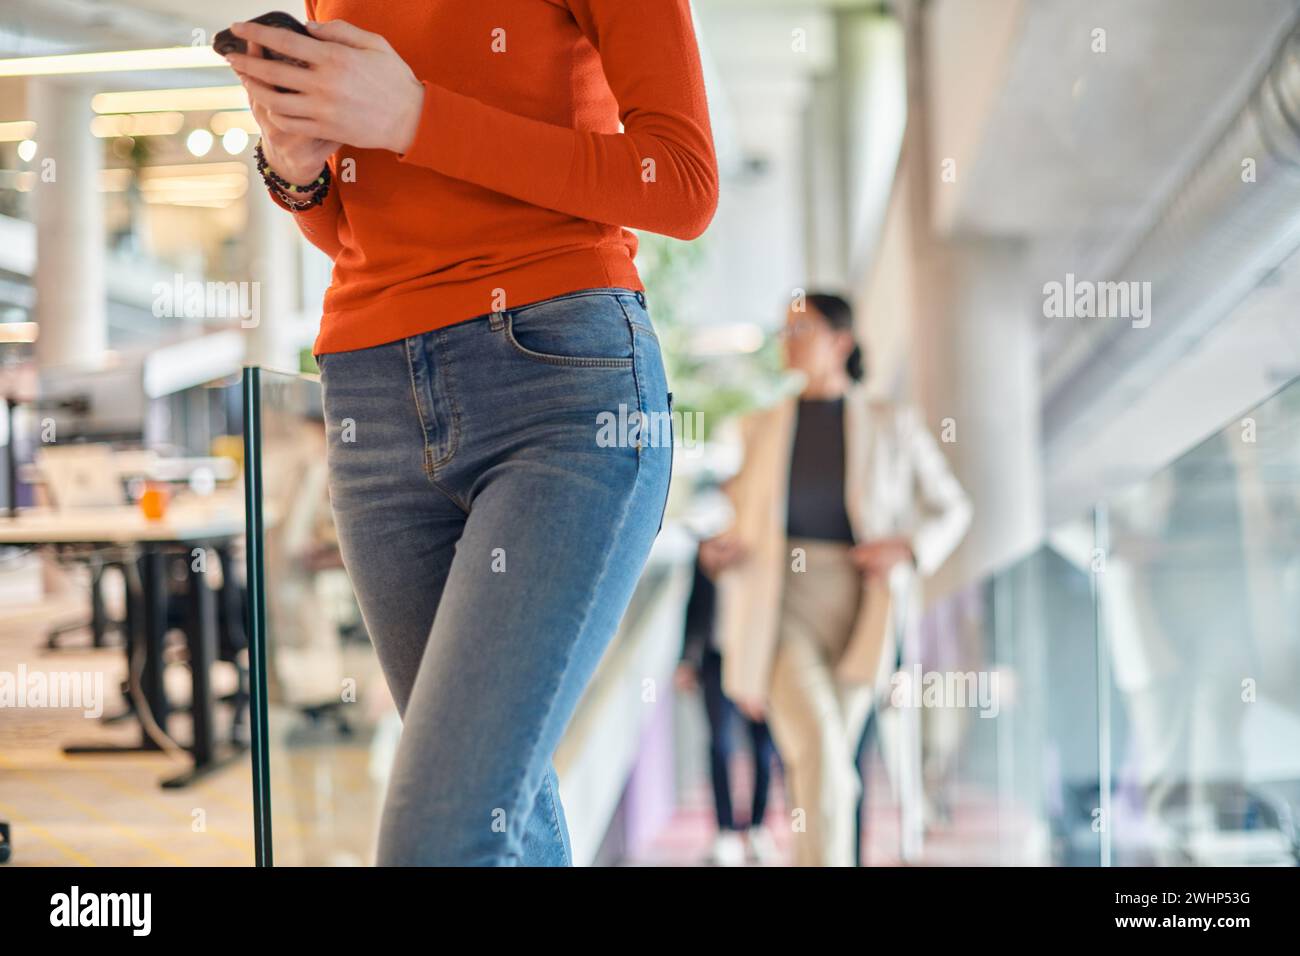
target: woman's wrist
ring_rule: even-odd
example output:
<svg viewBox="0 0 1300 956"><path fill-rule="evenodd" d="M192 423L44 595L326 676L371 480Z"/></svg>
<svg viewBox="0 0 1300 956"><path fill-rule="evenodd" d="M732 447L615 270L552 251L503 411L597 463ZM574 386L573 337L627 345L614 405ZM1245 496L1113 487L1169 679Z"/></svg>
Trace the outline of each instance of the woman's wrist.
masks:
<svg viewBox="0 0 1300 956"><path fill-rule="evenodd" d="M295 212L303 212L322 204L330 190L332 176L328 164L323 164L311 183L304 185L295 184L276 172L264 151L263 146L260 142L254 152L258 170L265 184L277 202Z"/></svg>
<svg viewBox="0 0 1300 956"><path fill-rule="evenodd" d="M407 88L399 109L391 144L392 151L400 156L408 152L417 135L423 115L425 92L425 84L412 75L412 83Z"/></svg>
<svg viewBox="0 0 1300 956"><path fill-rule="evenodd" d="M291 167L284 169L268 156L268 165L271 172L275 173L280 181L273 183L273 187L282 192L288 192L285 183L304 192L309 192L321 174L324 164L313 170L298 170Z"/></svg>
<svg viewBox="0 0 1300 956"><path fill-rule="evenodd" d="M266 164L270 171L279 179L290 185L298 187L304 191L309 191L320 175L324 163L312 169L304 169L286 161L272 151L267 149L264 138L261 144Z"/></svg>

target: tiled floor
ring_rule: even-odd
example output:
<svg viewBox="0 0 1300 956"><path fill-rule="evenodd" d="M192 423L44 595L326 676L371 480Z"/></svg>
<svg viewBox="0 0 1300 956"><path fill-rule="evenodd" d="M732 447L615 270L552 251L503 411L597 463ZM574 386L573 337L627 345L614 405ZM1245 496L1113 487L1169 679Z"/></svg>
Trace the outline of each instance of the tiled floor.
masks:
<svg viewBox="0 0 1300 956"><path fill-rule="evenodd" d="M11 823L15 851L10 865L114 865L241 866L253 863L251 771L247 755L186 789L162 789L158 782L187 768L185 758L162 755L68 756L61 749L68 742L129 743L139 738L139 723L130 719L107 725L72 709L0 709L0 819ZM273 796L277 857L279 864L358 865L368 860L380 795L372 763L372 727L345 738L305 725L300 715L277 715L273 709L272 728L294 733L294 746L273 747ZM0 671L14 673L22 663L31 671L102 672L106 713L120 712L124 705L118 689L126 668L121 649L87 649L85 634L72 635L73 650L49 654L43 648L45 630L53 623L77 618L77 605L57 601L19 612L7 607L0 617ZM711 799L705 782L687 788L687 799L657 836L628 863L643 865L690 866L704 864L715 834ZM986 801L965 793L949 828L930 834L923 863L956 864L990 860L998 821ZM871 810L865 838L868 865L897 865L897 815L882 769L869 773ZM780 823L787 819L779 777L774 784L767 821L784 863L789 862L789 833ZM188 689L186 668L179 664L168 669L169 697L184 702ZM186 739L186 717L178 712L168 726L177 739ZM748 779L744 766L737 766L736 781ZM748 806L747 795L737 793L737 807Z"/></svg>
<svg viewBox="0 0 1300 956"><path fill-rule="evenodd" d="M186 770L186 761L161 754L68 756L61 751L65 743L130 743L139 738L139 724L130 719L109 726L76 710L26 707L0 710L0 819L10 823L14 850L10 866L45 865L252 865L251 768L246 758L186 789L162 789L158 782ZM120 712L124 705L118 688L125 673L124 652L115 648L96 650L86 648L86 634L69 635L70 650L51 653L43 649L45 631L50 624L78 617L76 604L54 601L37 608L7 609L0 617L0 670L14 674L23 663L29 671L102 672L106 714ZM174 699L185 699L184 673L168 674ZM182 738L187 730L183 714L172 720L171 732Z"/></svg>
<svg viewBox="0 0 1300 956"><path fill-rule="evenodd" d="M961 793L949 825L933 828L927 835L924 852L917 864L947 866L985 864L997 861L997 814L992 803L977 793ZM650 845L628 862L634 865L665 866L709 865L707 856L717 832L711 793L706 785L692 788L675 814ZM868 774L869 796L868 820L864 833L864 866L900 866L898 814L881 767L877 762ZM790 832L783 824L787 817L780 778L775 779L765 822L781 855L772 865L789 865L791 861ZM748 795L740 794L736 804L747 806ZM742 767L735 779L748 779L748 772Z"/></svg>

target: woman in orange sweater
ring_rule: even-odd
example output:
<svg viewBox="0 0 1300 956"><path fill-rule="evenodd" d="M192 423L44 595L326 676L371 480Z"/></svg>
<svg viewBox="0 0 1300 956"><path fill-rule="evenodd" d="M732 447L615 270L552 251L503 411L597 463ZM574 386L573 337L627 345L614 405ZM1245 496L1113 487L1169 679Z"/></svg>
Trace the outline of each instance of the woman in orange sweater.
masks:
<svg viewBox="0 0 1300 956"><path fill-rule="evenodd" d="M637 228L693 239L707 227L717 202L717 170L688 0L489 0L413 3L318 0L307 4L310 37L249 22L231 28L250 48L227 56L247 89L262 135L260 163L273 197L335 264L316 348L324 389L331 494L345 561L405 729L386 798L378 851L380 864L564 865L572 859L550 757L626 607L662 518L671 467L671 436L646 424L664 420L671 408L658 345L634 262ZM300 63L261 59L262 46Z"/></svg>

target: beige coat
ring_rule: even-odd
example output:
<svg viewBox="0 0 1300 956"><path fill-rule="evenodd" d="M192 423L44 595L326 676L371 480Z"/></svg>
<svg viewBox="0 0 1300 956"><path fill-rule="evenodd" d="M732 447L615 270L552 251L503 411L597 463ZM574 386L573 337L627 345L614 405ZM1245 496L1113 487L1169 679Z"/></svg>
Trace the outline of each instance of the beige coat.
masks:
<svg viewBox="0 0 1300 956"><path fill-rule="evenodd" d="M850 643L836 669L837 678L847 683L876 682L897 607L909 613L919 598L919 588L912 587L914 576L932 574L958 546L972 518L970 502L924 422L913 410L870 400L862 387L854 387L845 399L846 511L857 543L887 536L904 535L910 538L917 566L897 565L888 580L868 579ZM724 664L724 691L733 699L767 699L787 563L792 560L785 534L790 466L798 403L793 398L747 417L742 424L744 464L727 489L735 510L734 530L748 557L719 576L719 632Z"/></svg>

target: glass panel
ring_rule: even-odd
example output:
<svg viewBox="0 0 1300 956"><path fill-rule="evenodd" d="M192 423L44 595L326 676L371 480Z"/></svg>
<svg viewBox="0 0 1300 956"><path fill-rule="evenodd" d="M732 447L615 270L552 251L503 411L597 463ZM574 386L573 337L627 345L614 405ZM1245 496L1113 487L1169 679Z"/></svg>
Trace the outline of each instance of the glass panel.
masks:
<svg viewBox="0 0 1300 956"><path fill-rule="evenodd" d="M1115 864L1201 865L1294 864L1297 859L1295 809L1300 801L1300 640L1300 387L1292 387L1228 426L1164 470L1109 504L1109 551L1101 581L1102 616L1113 677L1110 747L1114 785L1113 839Z"/></svg>
<svg viewBox="0 0 1300 956"><path fill-rule="evenodd" d="M1093 545L1091 521L1080 521L1060 530L1052 543L979 584L966 587L933 605L921 627L923 675L930 696L922 698L927 835L924 862L942 864L1097 865L1100 859L1096 685L1097 661L1089 564Z"/></svg>
<svg viewBox="0 0 1300 956"><path fill-rule="evenodd" d="M1256 409L1139 486L1097 507L1095 514L1054 530L1046 544L1018 563L933 604L914 636L878 721L883 760L895 770L918 759L924 839L917 858L926 863L1065 865L1293 863L1298 859L1294 809L1300 800L1300 578L1300 386ZM255 787L271 783L258 802L270 832L261 860L286 866L369 863L388 768L400 728L339 559L326 486L324 433L318 379L253 369L248 374L248 483L254 528L249 540L255 691L270 705L255 717Z"/></svg>
<svg viewBox="0 0 1300 956"><path fill-rule="evenodd" d="M264 662L266 715L254 772L269 772L270 856L275 865L362 865L370 862L384 783L400 725L364 628L338 550L326 480L325 435L318 378L250 368L247 392L250 399L250 467L260 466L261 535L249 534L259 542L261 567L256 592L264 619L264 653L254 663ZM265 813L267 795L258 802Z"/></svg>

